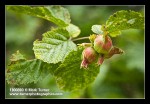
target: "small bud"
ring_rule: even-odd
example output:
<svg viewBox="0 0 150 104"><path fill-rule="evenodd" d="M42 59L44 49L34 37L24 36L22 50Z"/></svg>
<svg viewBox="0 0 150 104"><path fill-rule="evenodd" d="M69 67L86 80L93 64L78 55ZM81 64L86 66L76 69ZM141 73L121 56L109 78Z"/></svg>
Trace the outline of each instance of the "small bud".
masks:
<svg viewBox="0 0 150 104"><path fill-rule="evenodd" d="M85 48L82 53L82 57L83 59L81 63L81 68L87 68L88 64L89 64L95 61L97 57L97 53L96 52L92 47L87 47L89 48Z"/></svg>
<svg viewBox="0 0 150 104"><path fill-rule="evenodd" d="M93 45L95 38L98 36L94 34L93 34L89 36L89 39Z"/></svg>
<svg viewBox="0 0 150 104"><path fill-rule="evenodd" d="M112 41L110 37L108 36L103 37L105 36L103 35L98 35L94 41L94 49L99 53L104 54L108 54L108 53L112 47Z"/></svg>

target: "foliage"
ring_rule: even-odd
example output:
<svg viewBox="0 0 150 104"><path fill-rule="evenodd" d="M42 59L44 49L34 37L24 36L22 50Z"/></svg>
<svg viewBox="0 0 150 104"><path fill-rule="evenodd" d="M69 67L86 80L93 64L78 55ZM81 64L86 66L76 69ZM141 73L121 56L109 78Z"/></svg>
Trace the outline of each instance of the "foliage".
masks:
<svg viewBox="0 0 150 104"><path fill-rule="evenodd" d="M95 79L99 72L99 67L95 65L94 64L94 63L89 66L87 70L86 70L82 68L80 68L81 61L81 57L78 56L81 56L83 49L84 48L78 48L77 51L73 51L69 53L69 54L65 59L63 63L58 67L54 73L54 75L55 75L58 86L62 89L68 91L76 90L85 88L88 85L95 80ZM76 58L71 58L74 57Z"/></svg>
<svg viewBox="0 0 150 104"><path fill-rule="evenodd" d="M113 37L117 37L116 36L121 34L121 30L132 29L143 29L144 27L144 17L141 13L129 10L130 11L122 10L120 11L119 11L110 16L106 22L106 26L102 25L104 26L98 25L93 25L92 27L92 31L97 34L102 34L104 30L105 33L105 31L108 32L109 35Z"/></svg>
<svg viewBox="0 0 150 104"><path fill-rule="evenodd" d="M52 75L53 73L53 69L57 68L57 67L59 64L60 63L56 64L48 64L43 62L43 61L36 59L31 60L27 60L24 58L22 58L22 56L17 50L17 53L13 54L13 58L11 60L11 64L8 66L6 79L8 83L14 85L24 84L33 83L31 82L38 83L36 82L40 81L51 73Z"/></svg>
<svg viewBox="0 0 150 104"><path fill-rule="evenodd" d="M52 30L45 33L43 35L42 41L37 41L39 40L34 41L33 46L34 44L33 51L34 49L35 56L36 58L44 61L44 62L51 63L58 63L59 61L63 61L66 56L67 56L70 51L76 49L76 45L71 41L70 42L69 37L70 37L68 31L64 29L57 28L57 29Z"/></svg>
<svg viewBox="0 0 150 104"><path fill-rule="evenodd" d="M64 8L60 6L53 6L43 7L39 7L23 6L7 6L7 9L18 13L22 13L38 17L45 19L54 23L58 25L59 26L63 26L61 27L65 26L69 26L68 25L70 22L70 16L68 11Z"/></svg>

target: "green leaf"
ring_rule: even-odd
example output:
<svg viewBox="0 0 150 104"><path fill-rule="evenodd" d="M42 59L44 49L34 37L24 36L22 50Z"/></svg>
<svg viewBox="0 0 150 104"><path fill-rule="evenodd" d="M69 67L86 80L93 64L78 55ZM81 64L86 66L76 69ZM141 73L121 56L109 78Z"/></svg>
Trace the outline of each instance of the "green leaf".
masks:
<svg viewBox="0 0 150 104"><path fill-rule="evenodd" d="M79 27L76 26L72 24L68 24L70 25L66 27L66 29L69 33L72 38L73 36L73 38L78 36L79 35L81 31L80 31Z"/></svg>
<svg viewBox="0 0 150 104"><path fill-rule="evenodd" d="M115 37L119 35L121 35L121 31L114 31L116 32L112 32L111 31L110 36Z"/></svg>
<svg viewBox="0 0 150 104"><path fill-rule="evenodd" d="M68 26L71 20L70 19L70 15L67 9L64 8L60 6L53 6L39 7L33 6L35 7L27 6L7 6L7 9L18 13L22 13L33 16L39 17L45 19L54 23L58 25L59 26L63 26L61 27Z"/></svg>
<svg viewBox="0 0 150 104"><path fill-rule="evenodd" d="M17 59L19 60L12 61L10 65L6 68L8 68L6 72L6 79L8 83L8 84L17 85L23 84L34 83L32 82L37 83L39 81L40 81L44 78L50 74L53 74L55 69L58 67L59 63L57 64L52 64L44 63L43 61L36 59L31 60L27 60ZM15 56L18 57L18 55Z"/></svg>
<svg viewBox="0 0 150 104"><path fill-rule="evenodd" d="M39 40L34 41L34 48L33 46L34 53L36 58L39 59L43 60L44 62L51 63L57 63L64 60L64 59L68 54L70 51L75 50L76 50L76 44L75 44L70 40L69 39L69 34L67 30L60 28L56 28L58 29L55 29L51 31L49 31L43 34L43 36L42 41L37 41Z"/></svg>
<svg viewBox="0 0 150 104"><path fill-rule="evenodd" d="M110 16L108 20L106 22L106 26L107 30L110 34L110 35L114 37L118 35L119 35L121 30L132 29L143 29L144 27L144 17L141 13L129 10L130 11L122 10L120 11L119 11Z"/></svg>
<svg viewBox="0 0 150 104"><path fill-rule="evenodd" d="M99 34L103 34L103 30L102 32L101 27L103 26L99 25L93 25L91 29L94 33Z"/></svg>
<svg viewBox="0 0 150 104"><path fill-rule="evenodd" d="M65 59L61 65L54 71L54 75L56 79L58 85L60 89L67 91L77 90L82 89L86 87L93 82L98 74L100 69L95 63L91 64L88 67L90 68L86 69L81 68L80 70L80 66L82 59L81 61L81 56L83 49L84 48L78 48L78 50L77 51L73 51L69 53L69 54Z"/></svg>
<svg viewBox="0 0 150 104"><path fill-rule="evenodd" d="M24 56L19 52L19 49L14 55L13 53L10 59L12 61L25 60L26 60Z"/></svg>

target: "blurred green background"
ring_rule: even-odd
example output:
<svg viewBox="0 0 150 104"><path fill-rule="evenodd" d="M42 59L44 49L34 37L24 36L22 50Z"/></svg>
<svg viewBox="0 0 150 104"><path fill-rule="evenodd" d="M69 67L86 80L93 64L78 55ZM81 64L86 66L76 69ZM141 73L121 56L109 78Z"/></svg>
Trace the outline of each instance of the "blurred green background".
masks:
<svg viewBox="0 0 150 104"><path fill-rule="evenodd" d="M115 46L119 47L125 51L125 54L121 55L115 55L110 59L105 61L100 68L100 72L95 80L90 86L85 89L78 91L69 92L65 92L59 89L56 84L55 80L52 76L46 77L43 81L36 84L30 84L23 86L11 86L6 83L6 98L144 98L144 86L145 78L144 74L145 70L144 61L144 30L140 30L130 29L131 30L122 31L122 35L112 39ZM11 54L12 54L18 50L25 55L28 59L34 59L34 54L32 49L34 40L42 38L42 34L50 29L54 24L47 21L43 19L22 14L19 14L12 12L6 10L6 33L5 37L6 45L6 66L10 63L9 59ZM91 30L91 26L97 24L104 24L109 17L111 15L115 12L121 10L133 10L144 14L144 6L89 6L61 5L66 8L67 8L70 13L71 17L71 23L76 24L81 30L81 34L78 36L81 37L88 36L93 33ZM21 88L22 87L26 88L27 87L32 88L36 87L37 88L49 88L51 92L62 92L63 96L23 96L9 96L9 87L17 87ZM89 40L83 40L81 41L76 41L76 43L89 42Z"/></svg>

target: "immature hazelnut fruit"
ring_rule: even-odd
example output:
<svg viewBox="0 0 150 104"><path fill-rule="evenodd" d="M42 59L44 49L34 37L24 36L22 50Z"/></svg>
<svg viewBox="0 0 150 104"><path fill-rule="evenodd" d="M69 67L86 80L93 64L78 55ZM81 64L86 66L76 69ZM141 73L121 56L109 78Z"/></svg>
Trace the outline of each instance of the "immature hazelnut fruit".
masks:
<svg viewBox="0 0 150 104"><path fill-rule="evenodd" d="M113 46L109 52L109 53L104 55L105 58L107 59L112 57L113 55L118 54L123 54L125 52L123 50L115 46Z"/></svg>
<svg viewBox="0 0 150 104"><path fill-rule="evenodd" d="M97 57L97 54L95 50L91 47L88 47L84 49L82 53L82 59L83 59L81 63L81 68L86 68L89 66L87 65L95 61Z"/></svg>
<svg viewBox="0 0 150 104"><path fill-rule="evenodd" d="M112 41L110 37L109 36L99 35L98 35L94 41L94 48L98 53L103 54L108 54L108 53L112 47L113 45L112 46Z"/></svg>

